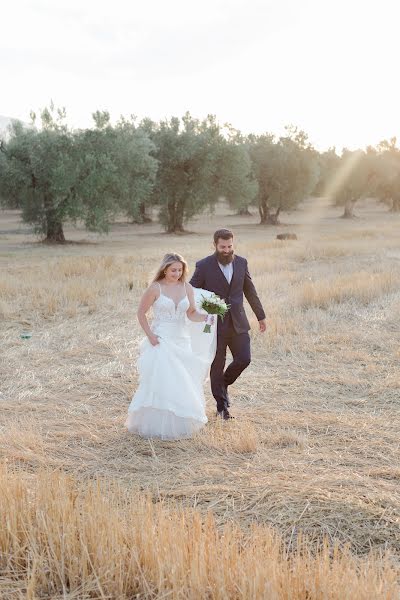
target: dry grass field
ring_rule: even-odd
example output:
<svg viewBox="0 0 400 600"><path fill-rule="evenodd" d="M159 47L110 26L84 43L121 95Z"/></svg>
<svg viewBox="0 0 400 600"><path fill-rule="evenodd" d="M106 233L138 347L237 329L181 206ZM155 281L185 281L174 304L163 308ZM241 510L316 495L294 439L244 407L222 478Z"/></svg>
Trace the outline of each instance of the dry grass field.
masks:
<svg viewBox="0 0 400 600"><path fill-rule="evenodd" d="M0 553L0 598L144 598L399 599L400 591L400 218L370 201L360 206L353 221L338 219L338 211L315 199L281 218L285 224L277 228L260 228L256 217L234 217L221 205L215 215L205 215L188 224L188 235L166 236L156 224L141 226L115 223L108 238L68 228L65 236L74 243L56 247L40 244L12 211L0 213L0 333L1 337L0 390ZM135 365L141 334L135 316L138 299L165 251L179 251L193 269L195 260L210 253L212 232L220 225L235 230L237 253L247 257L253 278L267 312L268 333L260 336L252 315L253 363L231 389L233 423L216 422L212 395L207 391L208 426L193 439L175 442L150 441L127 434L123 426L129 402L138 380ZM274 237L282 231L296 232L299 240L280 242ZM32 339L20 339L25 328L32 332Z"/></svg>

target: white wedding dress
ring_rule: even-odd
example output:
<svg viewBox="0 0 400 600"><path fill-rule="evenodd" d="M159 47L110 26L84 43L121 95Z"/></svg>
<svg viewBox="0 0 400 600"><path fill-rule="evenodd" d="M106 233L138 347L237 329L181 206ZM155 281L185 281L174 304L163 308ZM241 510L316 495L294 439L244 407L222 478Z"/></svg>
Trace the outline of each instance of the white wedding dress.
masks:
<svg viewBox="0 0 400 600"><path fill-rule="evenodd" d="M153 305L153 315L152 330L159 338L159 344L153 347L146 337L141 343L137 367L139 374L139 385L129 407L126 425L130 433L136 433L144 437L170 440L190 437L204 426L207 420L203 387L216 351L216 322L211 328L211 333L203 333L204 323L194 323L185 316L190 304L186 294L176 305L173 299L163 293L160 285L160 294ZM203 312L200 307L202 296L208 297L212 294L206 290L194 289L197 311Z"/></svg>

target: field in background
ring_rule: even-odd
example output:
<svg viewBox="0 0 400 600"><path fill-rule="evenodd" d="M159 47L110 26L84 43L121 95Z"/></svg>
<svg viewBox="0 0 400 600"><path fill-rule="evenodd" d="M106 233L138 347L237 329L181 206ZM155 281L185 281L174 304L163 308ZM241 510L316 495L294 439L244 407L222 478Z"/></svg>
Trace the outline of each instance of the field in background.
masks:
<svg viewBox="0 0 400 600"><path fill-rule="evenodd" d="M400 264L399 217L368 201L357 210L359 218L348 222L337 218L338 212L321 202L306 202L299 211L283 215L284 226L266 229L257 225L257 217L233 217L222 205L215 216L206 215L188 224L190 235L165 236L157 224L142 226L115 223L109 238L66 229L66 237L76 243L55 247L37 244L33 235L19 225L16 213L0 212L0 310L2 345L0 401L0 453L10 470L8 488L19 483L45 502L43 489L39 494L33 482L38 471L59 469L73 476L78 490L90 479L99 478L104 484L117 485L122 497L144 493L172 510L178 506L196 509L202 516L211 511L218 531L227 524L241 529L234 534L252 540L254 526L272 527L282 538L286 552L292 552L305 534L308 548L315 549L322 539L348 545L354 556L365 557L370 550L400 552L400 454L399 445L400 381ZM135 364L141 333L134 317L138 299L165 251L182 252L193 269L195 260L211 252L211 235L219 225L235 230L237 253L246 256L268 316L268 334L261 336L252 317L253 362L231 390L234 423L216 423L212 396L207 393L208 426L192 440L173 442L149 441L131 436L123 429L126 411L137 382ZM201 597L200 589L217 598L211 580L188 584L178 577L173 587L156 568L152 570L141 545L146 567L138 589L144 596L173 590L173 597ZM396 598L395 576L386 574L390 589L381 585L383 561L367 568L376 581L374 596L352 593L349 598ZM321 598L322 591L311 584L312 577L305 567L301 577L310 583L283 596L282 587L271 587L271 598ZM97 557L99 572L87 566L87 581L100 597L111 597L116 588L107 587L101 578L107 561ZM343 598L333 576L316 568L331 598ZM240 543L236 537L232 544L233 569L242 572ZM296 232L299 241L282 242L275 240L277 232ZM27 566L16 569L24 544L15 549L15 576L31 572ZM49 553L36 544L36 572ZM237 597L253 597L240 576ZM30 341L19 338L23 328L33 331ZM36 575L32 584L33 595L43 584ZM41 524L32 517L32 530L39 536ZM95 511L90 516L94 536L98 528ZM252 577L268 578L267 570L253 571ZM0 585L10 585L12 568ZM11 547L0 537L2 551ZM30 577L19 588L22 595ZM58 586L65 575L57 575Z"/></svg>

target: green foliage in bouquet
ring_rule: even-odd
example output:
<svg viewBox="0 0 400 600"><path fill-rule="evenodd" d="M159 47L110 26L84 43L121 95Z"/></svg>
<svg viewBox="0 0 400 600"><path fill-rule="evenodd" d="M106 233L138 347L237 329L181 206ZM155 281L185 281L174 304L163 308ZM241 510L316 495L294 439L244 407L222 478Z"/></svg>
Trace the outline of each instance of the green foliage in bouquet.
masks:
<svg viewBox="0 0 400 600"><path fill-rule="evenodd" d="M212 294L210 297L206 298L202 296L201 308L210 315L216 315L223 319L228 311L230 307L225 301L215 294ZM207 323L203 331L208 333L211 332L211 325Z"/></svg>

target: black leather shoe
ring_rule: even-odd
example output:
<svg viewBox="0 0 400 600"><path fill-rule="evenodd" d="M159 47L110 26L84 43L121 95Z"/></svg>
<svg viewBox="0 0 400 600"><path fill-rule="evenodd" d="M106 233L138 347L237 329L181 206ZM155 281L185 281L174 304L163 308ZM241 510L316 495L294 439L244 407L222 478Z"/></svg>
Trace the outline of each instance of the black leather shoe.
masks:
<svg viewBox="0 0 400 600"><path fill-rule="evenodd" d="M233 419L235 418L232 416L227 408L224 409L216 412L216 416L219 417L220 417L224 420L228 420Z"/></svg>

